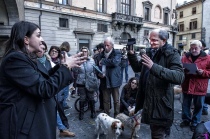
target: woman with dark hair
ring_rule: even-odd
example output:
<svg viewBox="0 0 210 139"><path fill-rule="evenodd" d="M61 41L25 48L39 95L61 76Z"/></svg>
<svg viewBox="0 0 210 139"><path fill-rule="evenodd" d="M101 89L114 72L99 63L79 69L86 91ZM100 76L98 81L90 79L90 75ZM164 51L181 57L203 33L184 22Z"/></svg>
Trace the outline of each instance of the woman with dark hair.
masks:
<svg viewBox="0 0 210 139"><path fill-rule="evenodd" d="M121 114L122 112L128 115L129 115L130 110L134 107L135 107L136 101L136 96L138 88L138 79L136 77L132 77L129 81L123 88L121 93L120 102L120 110Z"/></svg>
<svg viewBox="0 0 210 139"><path fill-rule="evenodd" d="M59 47L55 46L51 46L49 51L48 54L50 55L52 62L56 63L54 64L59 64L60 62L61 55L61 51Z"/></svg>
<svg viewBox="0 0 210 139"><path fill-rule="evenodd" d="M56 139L56 103L54 97L59 91L70 83L71 83L72 79L71 75L69 71L70 68L77 67L85 61L83 56L82 58L80 53L75 55L69 58L66 53L64 59L62 64L58 64L51 70L51 74L46 70L41 69L37 64L37 53L42 52L44 47L42 44L43 38L42 40L40 28L35 24L30 22L22 21L14 24L6 47L6 51L2 60L0 68L0 130L0 139L11 139L15 138L22 139Z"/></svg>
<svg viewBox="0 0 210 139"><path fill-rule="evenodd" d="M67 52L68 56L71 56L70 52L69 54L70 50L70 44L66 41L65 41L61 44L60 49L62 51L63 51Z"/></svg>
<svg viewBox="0 0 210 139"><path fill-rule="evenodd" d="M62 92L63 96L63 107L66 109L72 108L67 104L67 99L69 95L69 86L68 86L64 88ZM69 54L70 50L70 44L66 41L65 41L61 44L60 48L61 52L65 51L68 55L69 56L71 56L70 52ZM75 91L76 85L74 79L72 90L71 95L74 99L76 93L76 89ZM75 77L76 77L73 73L72 71L72 75L74 78L75 79Z"/></svg>

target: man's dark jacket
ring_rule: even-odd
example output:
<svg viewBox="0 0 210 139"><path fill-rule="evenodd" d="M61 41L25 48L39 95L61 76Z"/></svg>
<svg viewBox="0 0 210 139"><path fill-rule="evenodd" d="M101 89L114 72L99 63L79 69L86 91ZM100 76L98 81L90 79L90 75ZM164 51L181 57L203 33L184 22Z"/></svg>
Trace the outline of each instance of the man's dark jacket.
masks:
<svg viewBox="0 0 210 139"><path fill-rule="evenodd" d="M0 69L0 138L3 139L56 139L56 104L54 98L55 94L57 93L71 82L72 78L69 69L63 66L56 65L52 72L50 73L54 73L49 77L48 72L45 68L41 68L25 54L20 52L15 52L13 51L6 56L3 60Z"/></svg>
<svg viewBox="0 0 210 139"><path fill-rule="evenodd" d="M178 51L170 45L166 43L163 47L159 48L153 58L151 58L151 50L147 48L146 54L153 60L154 64L150 70L139 61L139 62L134 54L132 55L130 54L128 55L129 61L134 72L141 72L141 76L139 84L139 88L136 100L136 107L135 112L143 108L142 118L142 122L147 124L154 125L167 126L171 126L173 122L174 114L174 97L173 88L174 84L181 84L184 79L184 75L180 58ZM146 73L148 78L145 79L143 78Z"/></svg>
<svg viewBox="0 0 210 139"><path fill-rule="evenodd" d="M120 65L121 61L121 54L120 50L113 49L113 51L112 51L107 59L105 57L105 52L100 53L97 58L98 61L102 61L101 62L102 65L106 65L106 74L105 72L106 77L104 78L100 78L101 80L102 88L111 88L120 87L121 85L121 69ZM96 63L99 67L102 71L102 66L99 65L99 63Z"/></svg>

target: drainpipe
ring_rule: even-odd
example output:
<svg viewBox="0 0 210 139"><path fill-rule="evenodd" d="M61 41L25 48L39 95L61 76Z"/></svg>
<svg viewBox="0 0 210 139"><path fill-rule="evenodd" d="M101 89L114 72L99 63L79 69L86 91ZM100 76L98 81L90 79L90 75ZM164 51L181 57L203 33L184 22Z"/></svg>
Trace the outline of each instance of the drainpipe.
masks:
<svg viewBox="0 0 210 139"><path fill-rule="evenodd" d="M171 1L171 8L170 6L171 11L169 12L173 12L172 7L172 0ZM170 14L170 26L171 24L171 19L172 21L171 15L173 14Z"/></svg>
<svg viewBox="0 0 210 139"><path fill-rule="evenodd" d="M204 1L206 0L201 0L202 4L202 10L201 23L201 40L205 41L205 39L203 35L204 34L203 31L204 31L203 26L203 18L204 12L203 14L204 10L203 11L204 7Z"/></svg>
<svg viewBox="0 0 210 139"><path fill-rule="evenodd" d="M175 47L175 34L174 29L171 23L172 23L172 20L171 15L173 14L170 14L170 25L172 28L172 46ZM170 7L171 11L169 12L173 13L172 4L172 0L171 0L171 4Z"/></svg>
<svg viewBox="0 0 210 139"><path fill-rule="evenodd" d="M40 8L39 23L39 26L41 30L41 22L42 10L42 0L39 0Z"/></svg>

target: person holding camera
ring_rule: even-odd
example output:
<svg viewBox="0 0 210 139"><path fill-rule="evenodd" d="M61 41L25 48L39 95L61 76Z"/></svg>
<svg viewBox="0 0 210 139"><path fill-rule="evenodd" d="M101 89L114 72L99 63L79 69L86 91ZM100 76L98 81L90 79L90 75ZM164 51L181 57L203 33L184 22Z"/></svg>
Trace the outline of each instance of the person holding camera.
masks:
<svg viewBox="0 0 210 139"><path fill-rule="evenodd" d="M69 95L69 85L65 87L61 92L62 92L63 100L63 104L62 104L64 109L66 109L73 108L67 104L67 99ZM65 41L61 44L60 49L61 51L61 55L63 53L67 53L68 56L71 56L70 52L69 54L70 48L70 44L66 41ZM75 93L76 93L75 89L71 92L72 94L71 95ZM73 87L76 87L76 85L73 81ZM74 78L73 72L72 75Z"/></svg>
<svg viewBox="0 0 210 139"><path fill-rule="evenodd" d="M69 126L67 116L66 118L62 105L60 103L56 103L57 105L57 128L58 128L60 132L59 136L62 137L73 137L76 135L72 132L71 132L68 130ZM46 56L47 48L47 44L43 41L42 40L43 50L42 52L38 52L37 55L38 59L37 57L37 66L42 70L48 70L46 71L51 72L51 70L55 65L51 60L49 57L50 56Z"/></svg>
<svg viewBox="0 0 210 139"><path fill-rule="evenodd" d="M61 59L62 63L55 65L53 69L49 72L43 68L41 69L37 64L37 53L42 52L44 47L42 46L43 39L41 35L41 31L39 26L31 22L21 21L14 24L11 30L11 33L6 45L5 51L0 68L0 130L0 135L1 139L56 139L56 103L54 97L57 93L70 83L72 82L72 79L69 68L78 67L85 61L84 58L86 57L81 57L81 53L75 55L70 57L65 57Z"/></svg>
<svg viewBox="0 0 210 139"><path fill-rule="evenodd" d="M128 74L128 64L127 51L125 46L122 50L122 55L121 62L120 66L121 64L121 71L122 83L123 81L123 73L125 69L125 80L127 84L128 80L128 77L129 79Z"/></svg>
<svg viewBox="0 0 210 139"><path fill-rule="evenodd" d="M166 30L162 29L153 29L149 36L151 48L147 49L146 54L142 54L141 61L138 61L135 55L133 50L129 50L128 54L128 58L131 66L134 72L141 72L141 76L139 82L139 87L136 99L135 113L141 109L143 109L142 116L142 122L150 125L152 139L164 139L166 135L166 130L170 136L170 128L173 122L174 116L174 97L173 88L174 84L181 84L184 80L184 74L180 57L178 50L173 47L167 42L169 34Z"/></svg>
<svg viewBox="0 0 210 139"><path fill-rule="evenodd" d="M94 71L93 65L95 65L95 62L92 57L89 56L89 49L87 47L83 46L80 50L83 54L82 55L87 57L86 62L83 63L80 67L76 68L73 69L74 73L78 74L77 75L76 82L78 90L77 88L77 90L80 95L80 101L79 103L80 107L79 120L83 120L84 116L84 107L85 101L89 100L91 112L91 118L95 118L96 116L95 108L94 91L90 91L86 88L85 83L85 82L89 82L88 78L87 80L87 75L96 76L95 73L95 69Z"/></svg>

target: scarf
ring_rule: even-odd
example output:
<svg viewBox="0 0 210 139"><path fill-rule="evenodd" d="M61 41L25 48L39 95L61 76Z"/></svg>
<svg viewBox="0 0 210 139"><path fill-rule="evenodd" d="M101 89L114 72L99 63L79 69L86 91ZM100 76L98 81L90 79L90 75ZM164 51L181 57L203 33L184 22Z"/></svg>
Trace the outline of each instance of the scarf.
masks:
<svg viewBox="0 0 210 139"><path fill-rule="evenodd" d="M111 51L107 53L105 52L104 51L105 57L107 59L113 50L113 48L110 50Z"/></svg>
<svg viewBox="0 0 210 139"><path fill-rule="evenodd" d="M41 63L45 66L46 58L46 56L44 54L43 57L39 58L37 58L40 62Z"/></svg>

